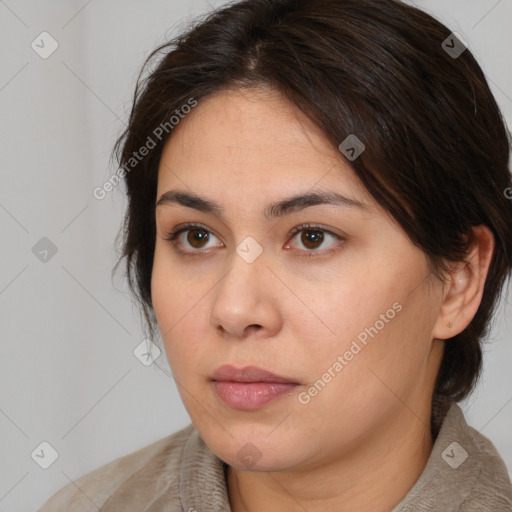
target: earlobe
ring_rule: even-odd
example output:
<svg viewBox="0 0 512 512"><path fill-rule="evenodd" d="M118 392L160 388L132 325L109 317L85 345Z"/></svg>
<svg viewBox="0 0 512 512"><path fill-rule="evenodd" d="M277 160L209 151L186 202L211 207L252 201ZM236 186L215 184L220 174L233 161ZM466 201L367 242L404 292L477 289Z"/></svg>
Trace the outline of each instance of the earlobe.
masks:
<svg viewBox="0 0 512 512"><path fill-rule="evenodd" d="M434 339L448 339L462 332L469 324L475 315L481 302L486 278L488 273L495 245L493 234L487 226L481 225L472 228L467 256L463 262L449 263L449 275L444 289L443 298L438 318L434 327L432 335Z"/></svg>

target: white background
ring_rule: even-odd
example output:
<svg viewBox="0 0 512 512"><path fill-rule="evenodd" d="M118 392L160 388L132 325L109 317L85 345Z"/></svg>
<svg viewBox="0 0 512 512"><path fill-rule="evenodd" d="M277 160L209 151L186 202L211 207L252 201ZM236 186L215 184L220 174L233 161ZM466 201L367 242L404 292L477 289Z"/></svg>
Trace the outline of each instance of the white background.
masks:
<svg viewBox="0 0 512 512"><path fill-rule="evenodd" d="M0 272L1 357L0 367L0 512L34 511L62 486L106 462L142 447L187 425L189 420L168 370L164 354L152 366L144 367L132 352L144 337L138 312L133 306L121 272L111 281L111 269L117 257L113 246L126 202L119 187L100 202L91 192L114 172L108 160L112 146L127 119L137 75L146 56L156 45L177 34L194 16L211 9L205 0L135 2L117 1L0 0L0 39L2 46L0 73L1 150L0 227L1 231ZM512 0L430 0L415 2L464 37L483 68L510 127L512 118L511 32ZM474 395L462 404L469 423L492 440L512 473L512 334L510 296L503 303L486 350L484 379ZM30 454L45 440L58 451L58 459L46 470L37 466ZM60 46L48 59L42 59L30 46L42 31L48 31ZM57 246L57 253L45 264L35 257L31 248L44 236ZM212 7L225 2L210 0Z"/></svg>

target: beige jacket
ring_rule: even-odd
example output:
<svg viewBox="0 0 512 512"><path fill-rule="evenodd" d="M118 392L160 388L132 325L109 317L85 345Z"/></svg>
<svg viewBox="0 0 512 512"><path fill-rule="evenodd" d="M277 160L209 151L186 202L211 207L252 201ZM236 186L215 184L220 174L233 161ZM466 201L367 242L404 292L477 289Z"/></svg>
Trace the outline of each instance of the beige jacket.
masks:
<svg viewBox="0 0 512 512"><path fill-rule="evenodd" d="M189 425L176 433L132 453L117 459L95 470L64 487L47 501L38 512L231 512L225 480L224 463L209 450L193 426ZM467 424L460 406L453 402L444 419L426 467L420 477L404 498L391 512L456 512L512 512L512 487L506 467L491 441Z"/></svg>

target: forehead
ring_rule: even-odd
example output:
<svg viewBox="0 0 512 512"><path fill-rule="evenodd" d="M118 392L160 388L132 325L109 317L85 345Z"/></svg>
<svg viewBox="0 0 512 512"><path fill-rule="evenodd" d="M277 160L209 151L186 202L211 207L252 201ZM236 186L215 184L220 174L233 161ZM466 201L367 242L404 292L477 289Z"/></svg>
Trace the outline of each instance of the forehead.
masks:
<svg viewBox="0 0 512 512"><path fill-rule="evenodd" d="M158 185L158 197L167 189L177 186L201 190L210 195L236 194L240 198L259 194L261 198L278 196L285 192L296 193L316 187L331 189L368 203L372 200L349 165L316 125L277 91L265 89L223 90L201 101L173 130L163 150L159 166Z"/></svg>

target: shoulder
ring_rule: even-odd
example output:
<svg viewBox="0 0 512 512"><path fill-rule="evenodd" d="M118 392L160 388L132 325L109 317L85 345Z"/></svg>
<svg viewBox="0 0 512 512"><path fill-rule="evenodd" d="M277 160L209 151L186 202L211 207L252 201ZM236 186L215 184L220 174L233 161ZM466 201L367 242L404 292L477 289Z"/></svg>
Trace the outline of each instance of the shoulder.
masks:
<svg viewBox="0 0 512 512"><path fill-rule="evenodd" d="M165 438L159 440L138 450L116 459L71 482L57 492L40 508L38 512L96 512L124 484L137 473L143 471L147 473L156 468L160 470L164 467L169 474L173 474L180 464L181 454L186 443L195 429L192 424L179 431Z"/></svg>
<svg viewBox="0 0 512 512"><path fill-rule="evenodd" d="M467 423L463 411L457 403L453 402L444 419L423 473L401 502L391 512L415 512L419 511L454 512L512 512L512 486L505 463L490 440Z"/></svg>
<svg viewBox="0 0 512 512"><path fill-rule="evenodd" d="M468 430L478 450L480 461L478 474L470 493L462 504L462 510L466 512L480 512L484 511L501 512L508 512L512 511L512 486L508 472L505 464L491 440L480 433L472 427L468 426Z"/></svg>

